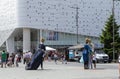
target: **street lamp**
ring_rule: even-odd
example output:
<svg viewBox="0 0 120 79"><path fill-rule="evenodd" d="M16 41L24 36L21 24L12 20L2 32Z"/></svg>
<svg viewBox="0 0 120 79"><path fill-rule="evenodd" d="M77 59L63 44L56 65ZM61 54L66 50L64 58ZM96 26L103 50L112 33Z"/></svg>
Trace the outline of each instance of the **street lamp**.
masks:
<svg viewBox="0 0 120 79"><path fill-rule="evenodd" d="M114 20L115 22L114 15L114 0L113 1L113 6L112 10L113 20L113 61L115 61L115 52L114 41L115 41L114 38Z"/></svg>
<svg viewBox="0 0 120 79"><path fill-rule="evenodd" d="M76 9L76 27L77 39L77 45L79 43L78 38L78 26L79 28L78 23L78 16L79 18L78 13L78 9L81 9L78 7L72 7L70 8Z"/></svg>
<svg viewBox="0 0 120 79"><path fill-rule="evenodd" d="M120 1L120 0L113 0L112 4L113 3L112 7L113 6L112 10L113 20L113 61L115 61L115 48L114 43L115 45L114 41L115 43L115 36L114 38L115 34L114 35L115 30L114 27L115 23L114 25L115 21L115 16L114 18L115 15L114 8L115 10L114 1Z"/></svg>

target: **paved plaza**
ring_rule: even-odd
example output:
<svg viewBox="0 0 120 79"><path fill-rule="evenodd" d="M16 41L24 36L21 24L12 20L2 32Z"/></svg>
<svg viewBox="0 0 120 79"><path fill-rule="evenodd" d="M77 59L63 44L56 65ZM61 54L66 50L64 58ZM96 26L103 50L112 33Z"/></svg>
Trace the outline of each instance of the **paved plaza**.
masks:
<svg viewBox="0 0 120 79"><path fill-rule="evenodd" d="M19 65L19 67L5 68L0 68L0 79L119 79L118 76L119 76L118 73L118 64L111 63L109 64L97 64L97 69L93 69L85 70L83 69L83 65L82 63L72 62L68 62L68 64L63 64L60 62L57 63L59 64L55 64L52 60L51 62L45 61L44 62L44 70L41 70L40 68L37 70L25 70L25 64L24 66L21 62Z"/></svg>

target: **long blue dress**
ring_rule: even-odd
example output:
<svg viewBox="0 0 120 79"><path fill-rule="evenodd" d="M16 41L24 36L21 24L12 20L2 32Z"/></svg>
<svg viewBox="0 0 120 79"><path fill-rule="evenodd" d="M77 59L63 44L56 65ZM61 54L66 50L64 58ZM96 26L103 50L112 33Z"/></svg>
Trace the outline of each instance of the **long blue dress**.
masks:
<svg viewBox="0 0 120 79"><path fill-rule="evenodd" d="M37 70L40 64L41 64L41 69L43 66L43 56L45 48L45 47L42 43L41 45L40 43L39 48L33 56L32 61L31 59L31 63L30 61L28 65L27 63L27 66L24 68L27 70Z"/></svg>
<svg viewBox="0 0 120 79"><path fill-rule="evenodd" d="M87 44L85 45L84 46L83 55L84 65L84 69L89 69L89 54L91 50L90 46Z"/></svg>

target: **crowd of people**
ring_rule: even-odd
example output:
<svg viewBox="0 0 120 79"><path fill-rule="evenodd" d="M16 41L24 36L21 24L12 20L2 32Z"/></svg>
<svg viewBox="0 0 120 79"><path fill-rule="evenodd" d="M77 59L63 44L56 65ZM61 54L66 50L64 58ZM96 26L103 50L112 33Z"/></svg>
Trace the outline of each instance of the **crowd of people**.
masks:
<svg viewBox="0 0 120 79"><path fill-rule="evenodd" d="M61 52L62 53L60 53L54 51L50 51L47 56L48 57L48 61L54 60L55 64L57 64L57 61L61 61L62 63L63 65L64 63L67 64L67 58L65 54Z"/></svg>
<svg viewBox="0 0 120 79"><path fill-rule="evenodd" d="M29 63L32 57L32 53L29 51L25 53L23 53L23 55L19 53L11 53L11 54L6 52L3 50L0 55L0 60L1 68L6 67L4 68L9 67L18 67L20 62L22 62L22 58L23 60L24 65L26 63L27 65L28 61Z"/></svg>
<svg viewBox="0 0 120 79"><path fill-rule="evenodd" d="M6 67L4 68L8 67L12 67L14 66L18 67L19 66L18 63L19 62L21 61L21 57L18 53L14 53L10 54L6 52L3 50L0 55L0 59L1 63L0 61L1 67L1 68Z"/></svg>
<svg viewBox="0 0 120 79"><path fill-rule="evenodd" d="M43 68L43 56L44 58L45 56L45 49L46 51L45 46L43 43L44 41L42 40L39 46L39 51L35 53L35 54L33 54L29 51L26 52L21 55L20 53L14 53L10 54L6 53L3 49L3 51L0 56L1 58L0 57L1 61L1 67L6 67L6 66L10 67L14 66L18 67L19 65L19 61L20 63L22 58L23 60L23 64L26 64L27 65L31 63L32 60L32 63L37 61L39 60L37 59L36 61L37 55L38 57L37 53L40 51L41 52L43 52L42 56L39 57L42 57L42 58L39 59L41 62L40 61L41 67L42 68ZM93 68L92 63L94 64L94 68L96 68L96 60L94 50L94 46L91 41L91 40L87 38L85 41L86 43L84 46L83 55L84 65L84 69L86 69ZM67 58L65 54L63 53L52 52L51 54L51 52L47 54L47 57L48 61L54 60L54 61L57 65L57 61L60 60L62 63L63 65L64 63L67 64ZM36 56L34 55L36 54Z"/></svg>
<svg viewBox="0 0 120 79"><path fill-rule="evenodd" d="M63 65L64 63L67 64L67 58L65 54L65 53L50 52L47 54L45 54L45 45L42 43L44 42L43 39L39 46L39 49L33 54L32 52L28 51L22 54L22 55L19 53L14 53L10 54L6 52L3 50L0 55L0 62L1 68L6 67L4 68L9 67L19 67L19 62L23 61L23 64L27 65L25 67L26 70L37 70L39 66L40 65L41 65L41 69L43 69L43 63L44 57L48 56L47 57L48 61L54 60L54 61L56 65L58 60L60 60L62 63ZM80 60L83 59L84 67L84 69L94 69L92 68L96 69L96 54L94 50L94 46L89 38L87 38L86 37L85 42L84 48L82 52L82 56ZM119 76L120 74L120 54L119 56Z"/></svg>
<svg viewBox="0 0 120 79"><path fill-rule="evenodd" d="M64 63L67 64L67 58L65 54L65 53L50 52L47 54L45 54L45 45L43 44L43 40L39 46L39 50L38 50L33 54L32 52L28 51L22 54L22 55L19 53L13 53L11 54L7 53L3 50L1 54L0 55L1 68L6 67L4 68L9 67L19 67L19 62L23 61L23 65L24 63L27 67L26 70L32 70L32 66L34 66L36 63L38 66L38 67L34 69L34 67L33 70L36 70L39 66L40 65L41 65L41 69L43 69L43 63L44 57L48 56L47 57L48 61L54 60L54 61L56 65L58 60L60 60L62 63L63 65ZM84 48L82 52L82 57L80 58L83 58L84 65L84 69L92 69L94 68L95 70L96 66L96 54L94 50L94 46L89 38L87 38L86 37L85 42ZM119 64L120 62L120 55L119 57ZM119 67L119 72L120 70L120 65ZM40 58L37 58L38 57Z"/></svg>
<svg viewBox="0 0 120 79"><path fill-rule="evenodd" d="M24 63L22 64L28 65L26 64L30 64L28 63L33 59L31 58L35 55L33 53L29 51L22 54L18 53L14 53L10 54L6 52L3 50L0 55L0 63L1 61L0 65L1 63L1 68L6 67L4 68L9 67L19 67L19 63L22 62ZM49 61L53 61L53 59L56 65L58 60L59 61L63 64L65 64L63 63L67 64L66 55L62 53L53 52L51 53L46 54L45 59L47 59Z"/></svg>

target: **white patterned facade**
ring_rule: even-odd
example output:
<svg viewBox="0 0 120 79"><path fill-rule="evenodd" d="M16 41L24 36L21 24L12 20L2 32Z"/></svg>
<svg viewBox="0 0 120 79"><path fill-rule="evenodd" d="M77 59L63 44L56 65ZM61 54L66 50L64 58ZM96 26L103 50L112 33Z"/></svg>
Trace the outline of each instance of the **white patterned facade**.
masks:
<svg viewBox="0 0 120 79"><path fill-rule="evenodd" d="M97 37L101 34L101 29L103 29L105 22L111 14L112 12L112 0L19 0L18 4L19 14L19 27L25 27L23 26L34 28L38 28L58 31L63 32L71 33L76 34L76 9L70 7L77 7L78 5L79 11L79 15L78 13L79 19L78 20L79 29L78 27L79 32L78 33L82 35L98 36ZM118 24L120 24L120 5L120 1L115 1L115 17Z"/></svg>
<svg viewBox="0 0 120 79"><path fill-rule="evenodd" d="M82 43L83 43L86 36L88 36L92 37L94 42L96 43L100 43L99 40L99 36L101 33L101 29L103 29L106 21L108 18L112 13L112 0L0 0L0 46L11 37L13 37L20 34L17 34L20 28L20 32L22 28L32 29L36 29L37 32L35 36L34 32L33 35L34 36L38 37L32 41L35 42L36 39L38 40L40 36L40 35L45 38L47 39L47 35L49 31L53 31L58 33L58 37L57 41L49 40L46 41L46 44L51 45L51 44L56 45L72 45L76 44L76 32L78 28L78 30L79 42ZM118 25L120 25L120 1L115 0L115 18ZM78 7L78 27L77 29L76 26L76 11L75 7ZM24 34L23 31L23 29L21 33ZM42 32L40 31L39 30L39 29L43 31ZM35 43L31 44L33 45L37 43ZM17 45L16 42L15 45ZM28 50L27 47L26 50ZM23 45L25 44L20 44ZM9 49L9 44L8 47ZM16 30L17 28L17 32Z"/></svg>

